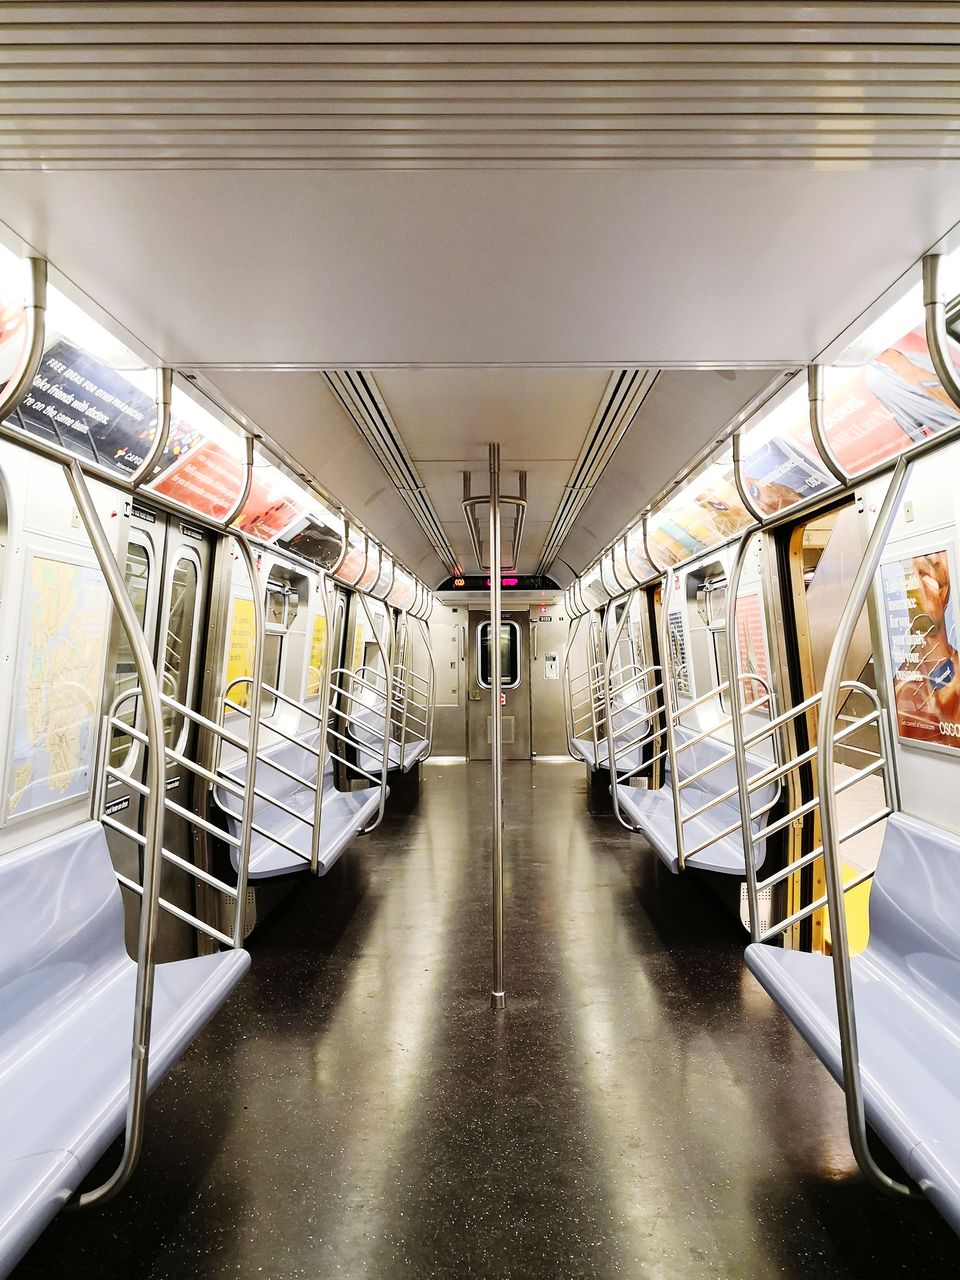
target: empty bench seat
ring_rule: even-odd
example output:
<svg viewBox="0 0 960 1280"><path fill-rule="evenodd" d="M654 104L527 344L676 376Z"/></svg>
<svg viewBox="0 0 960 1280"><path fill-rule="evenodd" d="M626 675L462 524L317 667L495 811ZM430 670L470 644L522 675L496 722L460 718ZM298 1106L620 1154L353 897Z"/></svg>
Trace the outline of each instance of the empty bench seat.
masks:
<svg viewBox="0 0 960 1280"><path fill-rule="evenodd" d="M960 1233L960 837L899 813L889 818L869 901L870 935L866 950L850 958L867 1121L953 1227ZM828 957L783 949L766 944L751 944L746 951L746 964L777 1004L781 1006L837 1082L843 1082L832 960Z"/></svg>
<svg viewBox="0 0 960 1280"><path fill-rule="evenodd" d="M317 770L316 744L319 740L319 731L312 731L296 743L281 739L260 752L256 774L256 789L262 794L254 799L249 878L253 882L309 869L316 793L312 784ZM325 875L358 833L366 827L379 807L380 793L376 787L353 791L339 791L335 785L332 767L328 763L323 779L318 871ZM240 798L221 786L214 795L225 816L228 834L239 838L242 809ZM245 761L242 756L221 770L225 775L241 785L244 781ZM229 846L234 870L239 867L239 848Z"/></svg>
<svg viewBox="0 0 960 1280"><path fill-rule="evenodd" d="M710 841L701 851L684 859L688 868L741 876L745 874L738 795L734 794L699 817L686 821L683 828L685 849L691 850ZM622 786L618 788L619 805L623 813L645 836L664 863L676 874L679 868L670 767L664 767L664 785L656 790ZM708 737L679 753L678 764L681 778L689 778L712 763L717 765L697 781L681 788L681 813L688 815L737 786L736 768L734 760L715 764L732 751L730 745ZM754 810L771 804L777 793L777 783L772 783L751 792L751 805ZM770 768L770 763L748 754L748 774L753 777ZM696 735L679 728L675 733L678 747ZM761 840L757 846L756 865L760 866L765 858L766 842ZM754 820L754 832L761 831L768 818L764 815ZM733 824L738 824L735 830L723 835Z"/></svg>
<svg viewBox="0 0 960 1280"><path fill-rule="evenodd" d="M348 734L356 744L356 753L358 767L377 776L382 768L385 715L385 699L381 698L372 704L355 703L347 727ZM401 752L401 742L391 740L388 749L388 769L399 769L406 774L429 753L430 743L426 739L410 738L403 745Z"/></svg>
<svg viewBox="0 0 960 1280"><path fill-rule="evenodd" d="M101 825L91 821L0 858L0 1257L0 1276L8 1273L124 1128L129 1087L136 967L124 948L124 907ZM155 1087L235 987L251 963L246 951L236 950L156 966L149 1067L149 1087Z"/></svg>
<svg viewBox="0 0 960 1280"><path fill-rule="evenodd" d="M612 713L611 718L614 736L614 748L619 774L626 776L642 768L642 749L640 745L632 746L630 752L625 752L625 748L647 737L651 727L649 719L640 720L635 704L626 703L614 697L611 702ZM592 770L608 768L608 743L604 732L595 744L592 738L573 737L571 745L574 754Z"/></svg>

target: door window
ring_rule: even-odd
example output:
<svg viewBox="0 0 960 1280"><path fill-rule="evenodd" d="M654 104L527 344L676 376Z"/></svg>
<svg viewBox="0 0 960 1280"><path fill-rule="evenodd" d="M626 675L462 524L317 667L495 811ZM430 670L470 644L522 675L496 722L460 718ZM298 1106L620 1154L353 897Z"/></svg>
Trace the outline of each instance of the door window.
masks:
<svg viewBox="0 0 960 1280"><path fill-rule="evenodd" d="M506 689L518 688L521 681L521 635L519 623L512 621L501 621L499 650L500 660L501 688ZM489 620L480 624L477 631L478 661L477 665L478 681L481 687L488 689L492 686L491 652L492 624Z"/></svg>
<svg viewBox="0 0 960 1280"><path fill-rule="evenodd" d="M184 705L188 701L193 671L195 643L195 627L198 602L199 570L196 560L183 554L177 561L172 577L161 686L163 694ZM163 711L165 738L168 747L179 747L185 734L185 718L181 712L165 704Z"/></svg>
<svg viewBox="0 0 960 1280"><path fill-rule="evenodd" d="M128 548L124 577L124 582L139 624L142 629L145 625L151 567L150 554L146 545L131 541ZM125 629L119 628L120 632L113 687L113 697L117 698L138 686L138 679L132 650ZM114 768L123 769L131 762L134 755L134 741L131 735L115 728L111 739L110 762ZM136 726L139 711L140 697L130 697L119 706L116 718L129 727Z"/></svg>

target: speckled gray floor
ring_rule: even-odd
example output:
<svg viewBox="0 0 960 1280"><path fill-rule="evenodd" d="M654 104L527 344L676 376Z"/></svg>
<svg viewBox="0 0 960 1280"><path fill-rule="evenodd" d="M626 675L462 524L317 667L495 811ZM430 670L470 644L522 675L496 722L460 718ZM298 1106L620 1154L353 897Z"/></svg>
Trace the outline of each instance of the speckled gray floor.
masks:
<svg viewBox="0 0 960 1280"><path fill-rule="evenodd" d="M847 1149L839 1091L742 967L742 934L698 883L669 876L637 839L588 809L578 766L516 763L507 767L507 1011L499 1016L489 1010L488 773L486 766L428 765L420 803L356 845L326 880L306 885L255 935L251 977L154 1096L142 1164L129 1191L103 1211L62 1215L16 1271L16 1280L349 1277L647 1278L651 1280L950 1277L960 1274L960 1243L927 1205L893 1206L863 1185Z"/></svg>

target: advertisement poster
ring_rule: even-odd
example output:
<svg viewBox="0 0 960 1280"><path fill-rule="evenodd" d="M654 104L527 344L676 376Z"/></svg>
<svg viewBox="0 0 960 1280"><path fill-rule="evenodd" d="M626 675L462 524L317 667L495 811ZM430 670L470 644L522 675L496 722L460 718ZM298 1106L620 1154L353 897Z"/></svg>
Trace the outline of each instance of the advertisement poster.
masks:
<svg viewBox="0 0 960 1280"><path fill-rule="evenodd" d="M12 420L33 436L59 445L78 457L91 460L121 475L132 475L142 464L156 429L156 406L153 398L133 385L126 377L60 337L45 351L38 372Z"/></svg>
<svg viewBox="0 0 960 1280"><path fill-rule="evenodd" d="M751 501L762 514L769 515L790 507L807 498L829 488L834 482L825 467L814 455L813 451L808 452L793 440L784 435L774 437L745 457L742 462L744 484Z"/></svg>
<svg viewBox="0 0 960 1280"><path fill-rule="evenodd" d="M756 675L765 680L769 678L769 666L764 628L761 597L756 593L739 597L737 601L737 633L739 668L744 676ZM765 689L760 683L746 679L741 684L741 703L747 705L765 699Z"/></svg>
<svg viewBox="0 0 960 1280"><path fill-rule="evenodd" d="M25 578L17 688L12 720L13 742L7 792L7 817L14 817L84 794L90 786L97 729L100 691L109 620L109 597L98 567L39 555L32 555Z"/></svg>
<svg viewBox="0 0 960 1280"><path fill-rule="evenodd" d="M320 695L326 655L326 619L324 615L318 615L314 620L312 629L309 666L306 685L306 695L309 699Z"/></svg>
<svg viewBox="0 0 960 1280"><path fill-rule="evenodd" d="M243 463L213 441L207 441L182 456L150 486L156 492L178 502L200 515L221 519L229 512L240 495L243 483Z"/></svg>
<svg viewBox="0 0 960 1280"><path fill-rule="evenodd" d="M302 498L276 468L254 466L249 496L235 524L237 528L250 536L263 542L272 541L304 516L305 506Z"/></svg>
<svg viewBox="0 0 960 1280"><path fill-rule="evenodd" d="M960 750L960 662L957 651L958 638L956 608L952 596L951 556L945 547L890 562L881 566L881 583L899 738L918 744L935 744L942 748Z"/></svg>
<svg viewBox="0 0 960 1280"><path fill-rule="evenodd" d="M304 526L288 531L277 540L282 548L327 568L331 568L339 559L342 547L342 539L338 531L320 524L311 519Z"/></svg>
<svg viewBox="0 0 960 1280"><path fill-rule="evenodd" d="M234 680L250 677L253 672L256 638L253 600L236 598L232 606L226 669L226 687L231 701L244 709L249 706L249 686L244 685L229 689Z"/></svg>

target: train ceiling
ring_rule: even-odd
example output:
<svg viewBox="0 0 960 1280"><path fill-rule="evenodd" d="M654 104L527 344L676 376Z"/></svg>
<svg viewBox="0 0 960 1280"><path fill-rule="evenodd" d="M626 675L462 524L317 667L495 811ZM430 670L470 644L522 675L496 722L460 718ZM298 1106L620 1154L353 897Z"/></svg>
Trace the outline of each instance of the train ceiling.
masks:
<svg viewBox="0 0 960 1280"><path fill-rule="evenodd" d="M506 467L528 466L531 506L523 568L537 568L545 541L577 569L777 372L812 360L960 217L958 4L127 4L0 3L0 216L23 244L44 254L165 362L199 371L338 495L427 580L438 580L469 546L459 509L462 469L482 473L485 441L500 437ZM565 519L578 462L589 451L611 382L629 375L643 385L613 457L600 458L574 522ZM343 382L362 374L387 415L390 445L374 452L376 426Z"/></svg>

